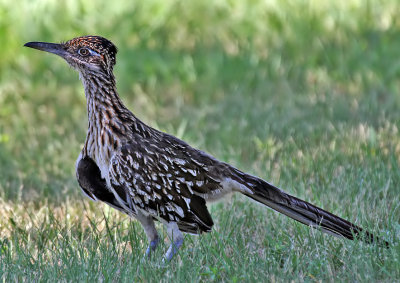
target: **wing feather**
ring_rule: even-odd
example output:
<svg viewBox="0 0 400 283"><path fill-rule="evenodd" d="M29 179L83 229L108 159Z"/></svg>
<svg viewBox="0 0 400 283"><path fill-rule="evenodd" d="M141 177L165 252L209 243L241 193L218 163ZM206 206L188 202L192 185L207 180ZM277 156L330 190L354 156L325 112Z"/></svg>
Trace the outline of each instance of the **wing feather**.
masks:
<svg viewBox="0 0 400 283"><path fill-rule="evenodd" d="M127 194L123 206L133 206L142 210L154 217L163 219L168 222L175 221L182 231L197 234L203 231L210 231L213 224L212 218L208 211L205 200L201 195L213 188L217 188L220 184L216 180L207 178L204 166L188 162L185 152L178 152L184 150L184 146L178 143L179 151L175 148L157 146L154 142L150 144L143 140L139 142L131 142L122 146L120 151L115 154L111 160L109 172L110 184L114 190L123 191Z"/></svg>

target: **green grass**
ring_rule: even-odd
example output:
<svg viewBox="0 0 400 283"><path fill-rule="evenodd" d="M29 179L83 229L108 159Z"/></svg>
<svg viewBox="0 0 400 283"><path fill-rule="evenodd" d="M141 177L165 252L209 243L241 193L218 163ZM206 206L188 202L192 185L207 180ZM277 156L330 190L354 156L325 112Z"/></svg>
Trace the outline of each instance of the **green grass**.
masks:
<svg viewBox="0 0 400 283"><path fill-rule="evenodd" d="M1 0L0 6L0 278L4 281L151 281L327 281L392 282L400 280L400 208L400 59L400 7L395 0L367 1L358 0L320 1L172 1L95 1L19 1ZM310 229L239 196L209 206L216 224L212 233L198 237L188 235L178 256L170 264L162 265L160 259L168 244L163 227L158 226L166 242L151 260L142 260L147 241L139 223L103 205L91 202L83 197L75 179L74 164L83 143L87 126L85 100L78 76L59 58L22 47L26 41L59 41L86 34L102 35L117 43L119 50L115 72L121 97L135 114L150 125L173 134L239 168L268 180L289 192L367 228L390 242L392 246L388 251L372 245L335 238Z"/></svg>

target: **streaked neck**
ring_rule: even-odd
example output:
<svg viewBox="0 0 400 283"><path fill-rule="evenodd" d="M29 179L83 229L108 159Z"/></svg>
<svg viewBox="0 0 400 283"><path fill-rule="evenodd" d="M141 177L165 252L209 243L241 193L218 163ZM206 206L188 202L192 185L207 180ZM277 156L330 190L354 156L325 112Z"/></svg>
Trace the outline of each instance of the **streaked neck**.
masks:
<svg viewBox="0 0 400 283"><path fill-rule="evenodd" d="M96 119L98 115L95 114L104 114L110 116L109 119L116 116L118 117L121 111L124 111L126 108L123 104L117 92L116 87L115 79L113 74L95 73L86 73L80 75L84 86L85 94L87 102L88 119Z"/></svg>

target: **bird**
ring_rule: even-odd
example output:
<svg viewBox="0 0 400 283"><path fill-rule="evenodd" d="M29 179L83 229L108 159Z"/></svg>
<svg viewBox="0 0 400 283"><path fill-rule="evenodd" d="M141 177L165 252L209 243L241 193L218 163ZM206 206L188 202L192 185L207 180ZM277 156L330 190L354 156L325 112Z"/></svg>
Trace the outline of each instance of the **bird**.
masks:
<svg viewBox="0 0 400 283"><path fill-rule="evenodd" d="M342 218L287 193L270 183L260 178L244 172L227 163L220 161L208 153L194 148L182 140L147 125L135 116L123 103L117 91L113 69L116 64L117 47L109 40L100 36L80 36L62 43L28 42L24 46L55 54L61 57L74 69L78 71L83 85L87 103L88 127L87 136L76 163L76 176L80 187L85 195L93 201L101 201L139 221L143 227L149 243L145 255L150 256L158 246L160 237L155 226L155 221L159 221L166 226L170 244L163 258L169 261L176 255L184 240L183 232L196 235L211 231L214 223L207 206L209 202L218 200L231 193L240 193L299 222L312 227L316 227L329 234L353 240L357 238L369 243L380 242L388 247L389 243L376 237L371 233Z"/></svg>

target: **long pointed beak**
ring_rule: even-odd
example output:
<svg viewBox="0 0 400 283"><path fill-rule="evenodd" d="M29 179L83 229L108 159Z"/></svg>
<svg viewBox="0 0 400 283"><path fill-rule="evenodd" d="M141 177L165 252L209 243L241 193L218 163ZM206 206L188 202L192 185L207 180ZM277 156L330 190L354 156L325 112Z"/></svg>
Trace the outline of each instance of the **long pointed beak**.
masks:
<svg viewBox="0 0 400 283"><path fill-rule="evenodd" d="M67 53L62 44L49 43L43 42L29 42L23 45L26 47L28 47L36 49L43 51L49 52L60 56L64 58Z"/></svg>

